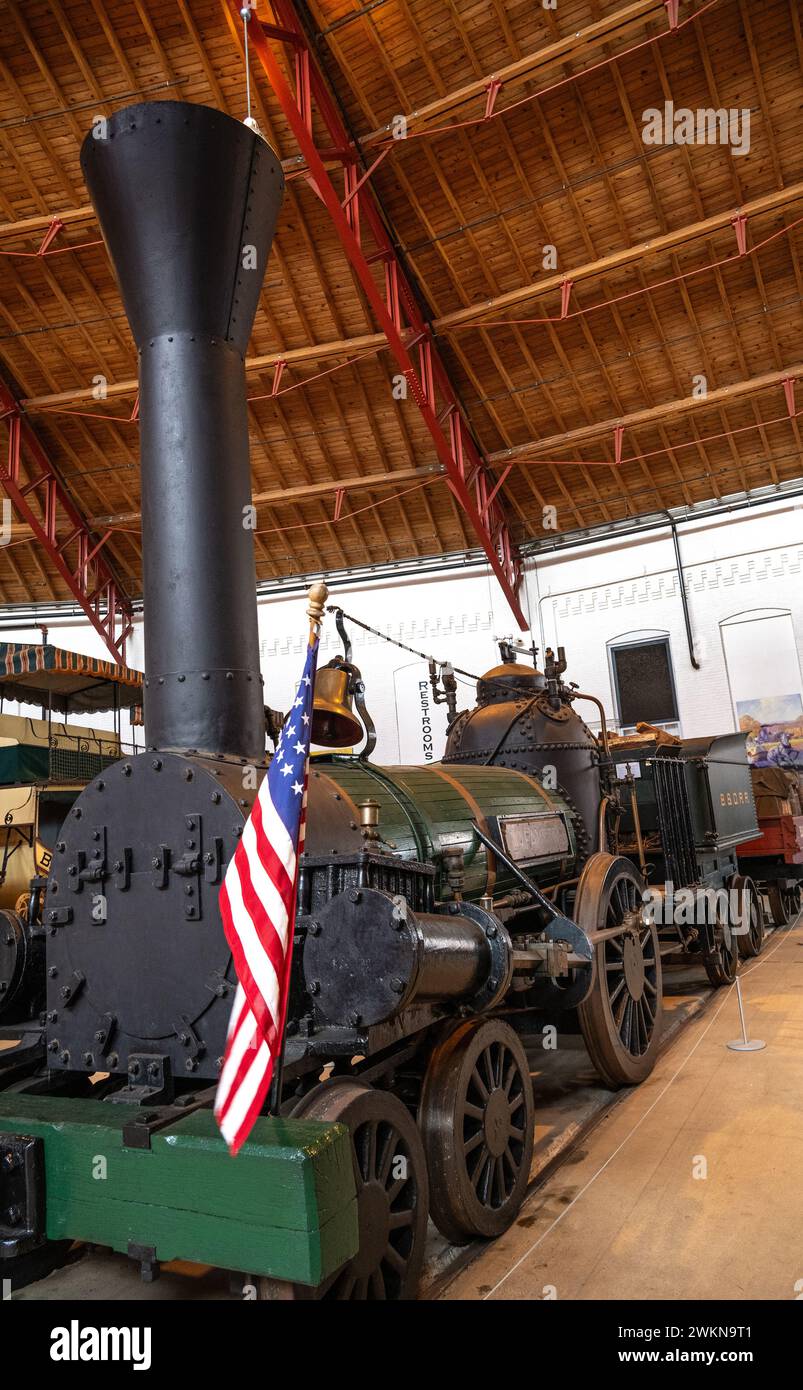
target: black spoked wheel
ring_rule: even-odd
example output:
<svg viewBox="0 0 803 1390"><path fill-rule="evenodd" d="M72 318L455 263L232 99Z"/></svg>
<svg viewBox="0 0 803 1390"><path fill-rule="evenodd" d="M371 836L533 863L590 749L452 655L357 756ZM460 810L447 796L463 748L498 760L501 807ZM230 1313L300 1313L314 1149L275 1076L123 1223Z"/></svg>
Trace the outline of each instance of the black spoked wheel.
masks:
<svg viewBox="0 0 803 1390"><path fill-rule="evenodd" d="M785 886L774 883L767 890L768 901L771 915L776 927L786 926L796 917L800 910L801 904L801 885L797 883Z"/></svg>
<svg viewBox="0 0 803 1390"><path fill-rule="evenodd" d="M738 937L730 931L726 915L718 904L715 921L705 925L705 943L703 955L706 970L710 983L716 987L730 986L734 981L738 970L739 956Z"/></svg>
<svg viewBox="0 0 803 1390"><path fill-rule="evenodd" d="M260 1296L267 1299L304 1298L347 1300L402 1300L414 1298L423 1260L428 1210L428 1186L424 1151L414 1119L398 1097L347 1078L339 1078L317 1085L294 1110L293 1116L344 1124L351 1134L359 1223L359 1252L318 1291L270 1280L261 1281Z"/></svg>
<svg viewBox="0 0 803 1390"><path fill-rule="evenodd" d="M791 916L789 899L786 892L777 884L773 884L768 890L768 903L773 922L776 927L788 926Z"/></svg>
<svg viewBox="0 0 803 1390"><path fill-rule="evenodd" d="M616 933L599 942L596 948L596 979L589 997L578 1009L579 1022L590 1058L606 1084L613 1088L640 1083L653 1069L659 1044L662 1015L662 988L661 961L656 923L644 919L642 879L629 860L598 852L589 859L580 878L575 905L575 921L588 932L616 929Z"/></svg>
<svg viewBox="0 0 803 1390"><path fill-rule="evenodd" d="M740 905L737 912L746 914L747 931L738 931L737 942L739 955L744 958L753 958L759 955L764 943L764 912L760 897L752 879L741 875L733 875L728 884L730 902L734 901L733 895L737 894ZM740 920L739 927L746 924Z"/></svg>
<svg viewBox="0 0 803 1390"><path fill-rule="evenodd" d="M530 1072L523 1046L514 1030L502 1020L471 1020L458 1026L433 1053L426 1074L418 1116L429 1169L431 1215L440 1232L449 1240L460 1245L477 1236L490 1237L500 1235L514 1219L526 1194L533 1148L533 1099Z"/></svg>

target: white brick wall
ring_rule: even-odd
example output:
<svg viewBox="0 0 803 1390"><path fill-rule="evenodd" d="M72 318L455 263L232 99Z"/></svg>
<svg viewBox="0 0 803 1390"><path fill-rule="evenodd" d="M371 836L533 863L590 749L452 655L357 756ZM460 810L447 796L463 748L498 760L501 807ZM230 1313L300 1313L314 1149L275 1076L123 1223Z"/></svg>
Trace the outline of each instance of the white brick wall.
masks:
<svg viewBox="0 0 803 1390"><path fill-rule="evenodd" d="M610 716L614 715L607 643L625 636L669 634L683 735L691 736L735 727L720 628L721 621L750 609L791 610L799 661L803 666L803 510L788 502L680 528L680 541L700 671L693 671L689 659L669 530L564 552L528 565L522 599L533 625L533 639L539 647L565 645L569 665L566 677L602 699ZM514 622L495 582L485 571L473 569L417 579L392 580L336 591L331 601L412 646L470 671L482 672L499 660L493 638L514 633ZM368 684L368 701L379 730L377 759L419 761L423 758L420 681L427 679L426 665L406 653L352 627L353 655ZM306 632L305 601L301 594L263 599L259 606L261 656L267 700L276 707L286 708L299 673ZM66 628L51 623L50 641L103 656L102 642L89 627L72 622ZM331 617L322 640L322 663L342 649ZM773 653L770 649L756 676L756 697L771 685ZM429 711L435 730L435 757L441 752L445 721L442 706ZM128 655L132 666L142 661L141 628L138 624ZM1 634L5 640L40 639L36 628ZM460 706L472 703L471 684L460 686ZM593 706L584 706L583 714L592 725Z"/></svg>
<svg viewBox="0 0 803 1390"><path fill-rule="evenodd" d="M649 533L615 549L599 545L552 558L528 575L532 613L540 612L545 643L565 646L569 663L568 678L600 697L613 718L614 706L607 647L611 641L664 634L669 636L682 731L686 737L736 727L719 624L747 610L791 611L799 663L803 666L803 510L789 504L779 504L756 515L741 513L732 518L681 528L680 543L699 672L693 669L689 657L670 532ZM773 651L768 649L765 663L755 673L754 697L776 693L772 683Z"/></svg>

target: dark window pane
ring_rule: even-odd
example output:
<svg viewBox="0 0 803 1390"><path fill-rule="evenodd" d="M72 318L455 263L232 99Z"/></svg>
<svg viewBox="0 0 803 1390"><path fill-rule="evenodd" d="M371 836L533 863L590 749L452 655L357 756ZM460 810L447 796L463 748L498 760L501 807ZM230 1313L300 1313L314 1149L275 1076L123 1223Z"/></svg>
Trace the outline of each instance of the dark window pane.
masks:
<svg viewBox="0 0 803 1390"><path fill-rule="evenodd" d="M661 723L674 721L678 718L672 683L668 642L658 642L612 649L618 696L620 720L623 725L634 725L638 722Z"/></svg>

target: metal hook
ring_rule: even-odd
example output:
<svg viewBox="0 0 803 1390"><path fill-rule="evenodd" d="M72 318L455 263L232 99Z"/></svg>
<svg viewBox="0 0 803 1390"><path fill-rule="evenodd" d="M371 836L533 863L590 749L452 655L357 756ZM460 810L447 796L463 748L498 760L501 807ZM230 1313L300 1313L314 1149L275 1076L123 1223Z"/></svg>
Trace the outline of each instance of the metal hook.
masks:
<svg viewBox="0 0 803 1390"><path fill-rule="evenodd" d="M345 615L341 608L335 608L336 628L344 646L344 659L347 663L351 663L352 655L352 645L346 630L344 621Z"/></svg>

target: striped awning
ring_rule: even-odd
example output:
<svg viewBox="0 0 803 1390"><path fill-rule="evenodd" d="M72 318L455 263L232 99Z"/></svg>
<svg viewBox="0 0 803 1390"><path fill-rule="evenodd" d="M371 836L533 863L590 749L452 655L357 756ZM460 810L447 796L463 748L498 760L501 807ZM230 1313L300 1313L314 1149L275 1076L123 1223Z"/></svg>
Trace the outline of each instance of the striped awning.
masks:
<svg viewBox="0 0 803 1390"><path fill-rule="evenodd" d="M0 695L3 699L47 708L64 715L134 708L141 705L143 675L136 670L108 661L47 645L0 643Z"/></svg>

